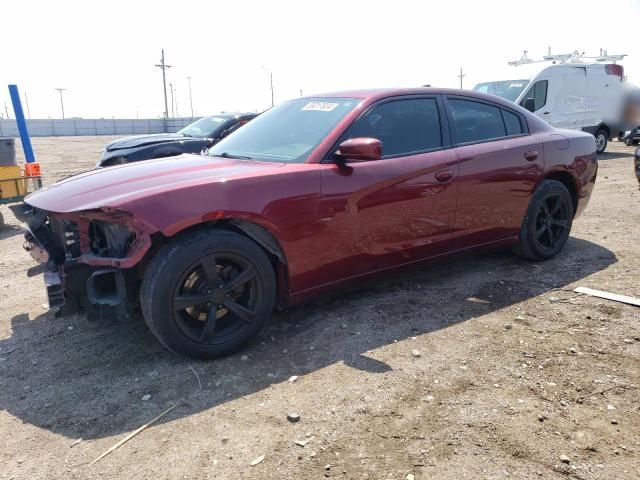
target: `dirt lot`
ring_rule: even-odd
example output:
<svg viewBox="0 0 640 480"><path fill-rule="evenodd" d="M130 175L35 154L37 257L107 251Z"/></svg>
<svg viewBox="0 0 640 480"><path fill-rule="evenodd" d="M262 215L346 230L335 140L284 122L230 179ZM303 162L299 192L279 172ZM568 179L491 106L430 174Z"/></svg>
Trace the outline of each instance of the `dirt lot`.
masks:
<svg viewBox="0 0 640 480"><path fill-rule="evenodd" d="M9 225L0 231L0 478L143 478L404 479L411 473L416 479L515 478L639 479L640 475L640 308L574 294L572 288L581 285L639 297L640 194L633 174L631 149L615 143L601 159L595 194L585 214L576 221L568 247L554 260L539 264L522 261L505 252L460 258L445 265L418 268L275 315L270 325L246 351L220 361L196 362L165 352L141 323L115 324L76 318L55 318L42 307L45 299L41 277L27 278L24 271L33 264L21 247L21 234L8 207L0 207ZM34 138L35 150L49 181L92 167L108 138ZM94 465L88 464L112 445L177 402L178 406L161 420ZM287 421L287 412L298 412L301 418L296 424ZM249 465L263 455L262 463Z"/></svg>

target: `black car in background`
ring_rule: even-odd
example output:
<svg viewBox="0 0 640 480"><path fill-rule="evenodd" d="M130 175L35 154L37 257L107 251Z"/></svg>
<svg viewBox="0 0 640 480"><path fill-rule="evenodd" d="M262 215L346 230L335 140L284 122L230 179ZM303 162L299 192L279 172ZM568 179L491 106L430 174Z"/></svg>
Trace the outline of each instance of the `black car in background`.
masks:
<svg viewBox="0 0 640 480"><path fill-rule="evenodd" d="M210 147L258 115L254 113L231 115L224 114L204 117L187 126L175 133L142 135L125 137L109 143L102 152L102 157L95 167L105 167L138 161L179 155L185 153L200 153L202 149Z"/></svg>

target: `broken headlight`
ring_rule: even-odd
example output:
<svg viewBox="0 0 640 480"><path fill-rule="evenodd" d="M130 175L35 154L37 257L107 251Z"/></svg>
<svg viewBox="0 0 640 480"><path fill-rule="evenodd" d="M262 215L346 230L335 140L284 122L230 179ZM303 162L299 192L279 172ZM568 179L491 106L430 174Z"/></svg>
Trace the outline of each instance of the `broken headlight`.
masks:
<svg viewBox="0 0 640 480"><path fill-rule="evenodd" d="M134 238L134 234L125 225L95 220L89 224L89 237L92 252L97 256L113 258L122 258L126 256L129 249Z"/></svg>

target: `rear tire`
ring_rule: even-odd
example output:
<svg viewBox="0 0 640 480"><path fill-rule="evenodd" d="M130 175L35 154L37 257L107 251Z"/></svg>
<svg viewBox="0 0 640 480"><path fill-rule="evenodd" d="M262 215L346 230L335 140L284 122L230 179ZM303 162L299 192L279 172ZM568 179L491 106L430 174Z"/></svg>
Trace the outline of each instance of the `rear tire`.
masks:
<svg viewBox="0 0 640 480"><path fill-rule="evenodd" d="M598 129L594 135L596 142L596 150L597 154L602 154L606 149L608 142L608 134L607 130L600 128L602 129Z"/></svg>
<svg viewBox="0 0 640 480"><path fill-rule="evenodd" d="M533 194L519 234L519 243L513 247L513 252L524 258L534 260L546 260L552 258L562 250L569 236L574 215L574 206L572 197L563 183L553 180L543 180Z"/></svg>
<svg viewBox="0 0 640 480"><path fill-rule="evenodd" d="M143 315L148 327L160 342L172 351L196 358L213 358L232 353L240 348L259 331L269 318L274 306L276 295L276 281L274 269L264 251L251 240L237 233L221 230L208 229L186 234L165 245L152 260L144 276L140 296Z"/></svg>

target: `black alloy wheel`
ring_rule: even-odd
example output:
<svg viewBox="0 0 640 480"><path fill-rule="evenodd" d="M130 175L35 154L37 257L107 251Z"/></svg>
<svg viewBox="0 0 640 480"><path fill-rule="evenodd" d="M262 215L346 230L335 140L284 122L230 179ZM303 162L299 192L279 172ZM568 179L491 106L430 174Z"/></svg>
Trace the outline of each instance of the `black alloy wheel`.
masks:
<svg viewBox="0 0 640 480"><path fill-rule="evenodd" d="M264 250L249 238L231 231L214 229L203 229L180 235L160 249L150 263L145 273L140 294L140 300L144 318L151 331L162 344L175 352L198 358L213 358L231 353L239 349L255 335L269 318L275 303L277 285L274 268Z"/></svg>
<svg viewBox="0 0 640 480"><path fill-rule="evenodd" d="M572 214L572 207L566 197L558 193L547 196L540 204L536 218L536 239L540 247L553 251L559 242L564 238L564 234L570 223L570 218Z"/></svg>
<svg viewBox="0 0 640 480"><path fill-rule="evenodd" d="M257 318L258 307L262 299L262 285L256 269L246 258L227 252L222 252L204 257L186 269L178 281L173 294L173 309L178 325L184 334L193 340L207 345L216 344L223 344L232 340L251 327Z"/></svg>
<svg viewBox="0 0 640 480"><path fill-rule="evenodd" d="M531 260L546 260L552 258L560 252L568 240L575 212L574 200L570 192L564 184L555 180L543 180L533 193L518 236L518 242L513 248L514 253Z"/></svg>

